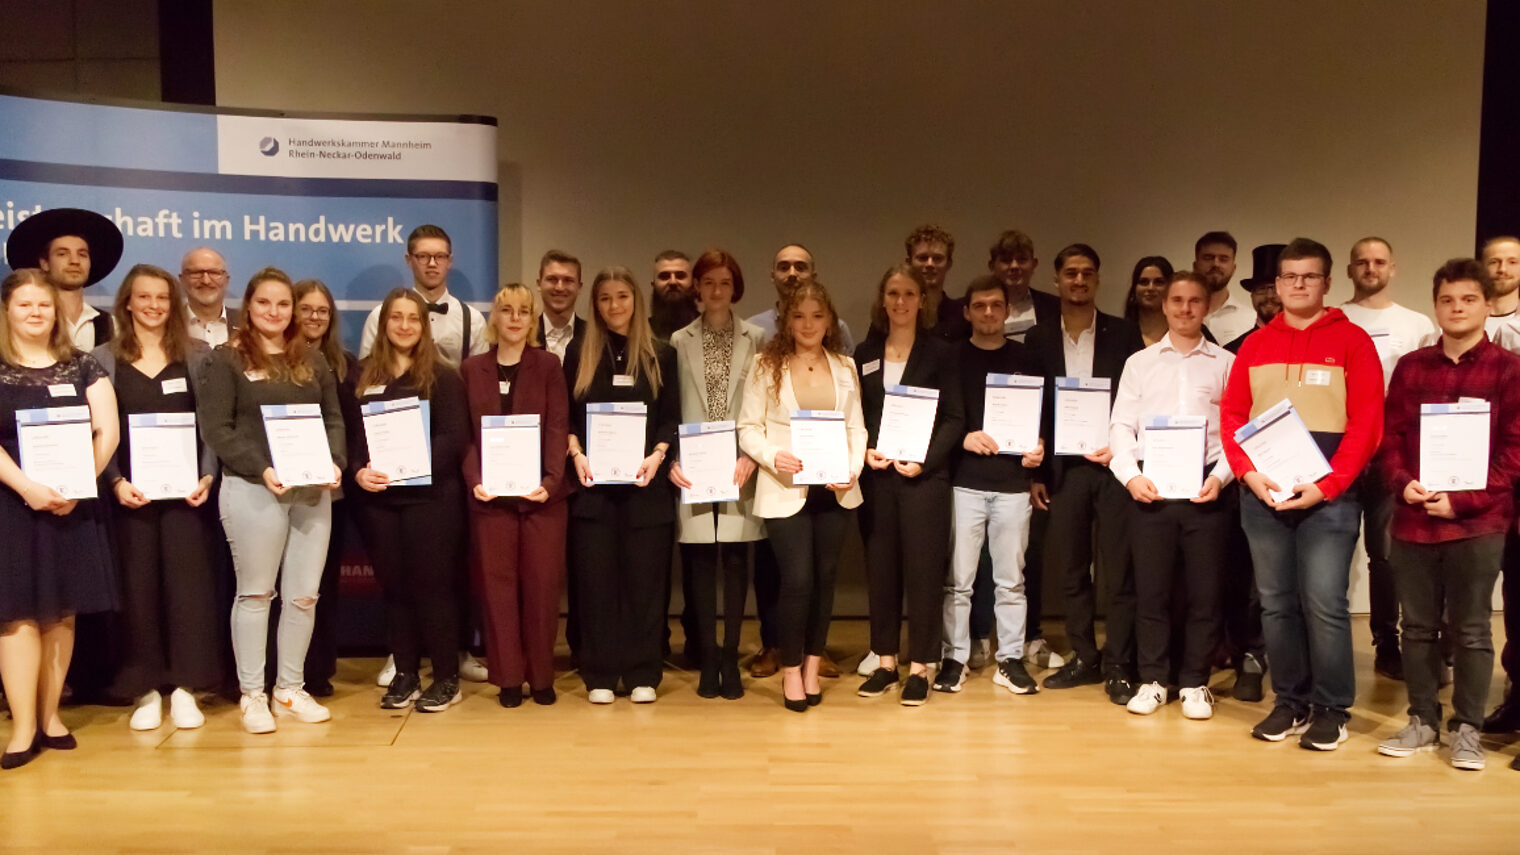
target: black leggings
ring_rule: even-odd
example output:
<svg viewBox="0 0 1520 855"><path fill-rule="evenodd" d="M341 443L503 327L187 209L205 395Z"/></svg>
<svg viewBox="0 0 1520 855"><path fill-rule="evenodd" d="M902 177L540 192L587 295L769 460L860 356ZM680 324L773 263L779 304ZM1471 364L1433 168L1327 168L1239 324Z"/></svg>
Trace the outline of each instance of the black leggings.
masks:
<svg viewBox="0 0 1520 855"><path fill-rule="evenodd" d="M845 534L854 521L854 511L840 506L833 493L825 487L811 487L805 507L791 517L766 519L770 543L776 556L780 580L777 616L780 655L782 666L794 667L802 664L804 656L821 656L824 652L833 604L835 577Z"/></svg>
<svg viewBox="0 0 1520 855"><path fill-rule="evenodd" d="M362 500L359 516L366 546L385 599L387 645L393 654L398 672L418 674L423 653L431 660L434 681L458 678L458 628L460 620L456 587L458 569L464 562L465 526L464 509L452 500L440 500L406 504L391 504Z"/></svg>
<svg viewBox="0 0 1520 855"><path fill-rule="evenodd" d="M691 602L687 605L694 618L694 637L688 639L688 645L695 643L699 646L702 663L716 665L718 648L716 629L717 588L720 569L723 579L723 603L724 623L723 650L729 654L737 654L747 596L749 543L697 543L681 545L683 568L690 581Z"/></svg>

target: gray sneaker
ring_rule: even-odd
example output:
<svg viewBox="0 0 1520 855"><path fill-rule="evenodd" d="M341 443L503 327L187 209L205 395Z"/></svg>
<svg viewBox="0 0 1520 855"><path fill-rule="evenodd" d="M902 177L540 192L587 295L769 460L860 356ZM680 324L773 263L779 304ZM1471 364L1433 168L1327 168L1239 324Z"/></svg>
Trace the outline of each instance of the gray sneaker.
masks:
<svg viewBox="0 0 1520 855"><path fill-rule="evenodd" d="M1480 734L1478 729L1465 723L1460 725L1453 737L1449 763L1455 768L1467 770L1483 770L1486 764L1485 753L1480 743Z"/></svg>
<svg viewBox="0 0 1520 855"><path fill-rule="evenodd" d="M1393 757L1407 757L1423 750L1432 750L1440 744L1438 733L1433 727L1427 724L1418 715L1411 715L1407 726L1378 745L1377 752L1383 755Z"/></svg>

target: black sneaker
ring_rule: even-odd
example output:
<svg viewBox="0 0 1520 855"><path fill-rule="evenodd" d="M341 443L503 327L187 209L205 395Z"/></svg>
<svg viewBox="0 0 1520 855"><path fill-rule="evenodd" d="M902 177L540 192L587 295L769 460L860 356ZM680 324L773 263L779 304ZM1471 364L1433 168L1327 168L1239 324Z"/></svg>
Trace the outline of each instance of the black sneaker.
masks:
<svg viewBox="0 0 1520 855"><path fill-rule="evenodd" d="M422 712L441 712L462 701L462 693L460 692L458 678L434 681L415 702L415 708Z"/></svg>
<svg viewBox="0 0 1520 855"><path fill-rule="evenodd" d="M872 674L857 690L857 694L862 697L878 697L899 683L899 675L896 669L877 668Z"/></svg>
<svg viewBox="0 0 1520 855"><path fill-rule="evenodd" d="M1236 700L1252 703L1260 702L1264 697L1263 685L1266 667L1264 663L1254 655L1248 653L1243 656L1242 663L1236 670L1236 679L1231 691L1231 696Z"/></svg>
<svg viewBox="0 0 1520 855"><path fill-rule="evenodd" d="M929 694L929 684L926 674L910 674L905 683L901 692L900 703L905 706L921 706L927 702Z"/></svg>
<svg viewBox="0 0 1520 855"><path fill-rule="evenodd" d="M1394 681L1404 681L1405 677L1404 666L1400 649L1396 642L1386 642L1377 645L1375 649L1374 672Z"/></svg>
<svg viewBox="0 0 1520 855"><path fill-rule="evenodd" d="M1105 691L1113 704L1124 706L1136 695L1137 691L1134 681L1130 680L1123 669L1115 667L1109 669L1105 677Z"/></svg>
<svg viewBox="0 0 1520 855"><path fill-rule="evenodd" d="M1303 733L1308 728L1308 716L1285 705L1276 705L1268 716L1255 726L1252 731L1252 737L1265 741L1279 742L1292 735Z"/></svg>
<svg viewBox="0 0 1520 855"><path fill-rule="evenodd" d="M938 670L933 686L934 691L946 693L957 693L961 691L965 682L965 665L955 660L947 658L943 660Z"/></svg>
<svg viewBox="0 0 1520 855"><path fill-rule="evenodd" d="M420 681L418 675L398 672L391 682L380 703L380 707L384 709L404 709L413 703L420 695Z"/></svg>
<svg viewBox="0 0 1520 855"><path fill-rule="evenodd" d="M1006 689L1015 694L1031 694L1039 692L1039 687L1035 680L1029 675L1022 659L1012 658L999 662L993 678L993 683Z"/></svg>
<svg viewBox="0 0 1520 855"><path fill-rule="evenodd" d="M1486 733L1512 733L1520 731L1520 693L1511 693L1482 721L1481 732Z"/></svg>
<svg viewBox="0 0 1520 855"><path fill-rule="evenodd" d="M1334 751L1349 738L1345 724L1349 719L1349 714L1325 709L1316 709L1313 713L1307 728L1300 738L1300 747L1310 750L1325 751Z"/></svg>
<svg viewBox="0 0 1520 855"><path fill-rule="evenodd" d="M1074 657L1059 670L1044 681L1044 689L1064 689L1087 685L1094 685L1104 682L1102 673L1098 664L1086 662L1079 657Z"/></svg>

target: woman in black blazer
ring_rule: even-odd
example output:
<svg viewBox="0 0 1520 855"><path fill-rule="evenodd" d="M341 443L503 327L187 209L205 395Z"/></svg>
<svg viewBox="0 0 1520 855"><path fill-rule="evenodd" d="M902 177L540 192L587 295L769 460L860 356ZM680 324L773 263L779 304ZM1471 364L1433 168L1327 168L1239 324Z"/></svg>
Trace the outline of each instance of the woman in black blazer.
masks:
<svg viewBox="0 0 1520 855"><path fill-rule="evenodd" d="M881 695L899 682L897 661L904 595L907 599L909 676L901 691L901 702L912 707L925 703L929 690L928 665L939 661L943 595L951 527L952 494L949 477L950 458L964 431L955 346L925 333L935 325L925 298L927 288L920 274L909 265L895 265L881 277L871 323L878 333L858 348L854 357L860 372L864 415L868 434L865 527L872 649L882 660L879 666L857 691L868 698ZM877 448L887 387L899 385L937 390L938 398L932 434L923 463L895 460Z"/></svg>
<svg viewBox="0 0 1520 855"><path fill-rule="evenodd" d="M614 266L597 274L590 293L594 311L580 350L568 354L564 367L571 398L569 449L582 490L573 500L570 543L571 573L578 576L576 605L580 630L580 669L592 703L611 703L620 679L636 704L654 702L661 677L663 629L666 622L663 584L670 571L676 496L667 476L667 453L676 439L680 415L679 384L674 350L654 340L641 290L630 270ZM599 484L593 478L587 451L588 404L638 402L646 406L643 448L646 454L630 482Z"/></svg>

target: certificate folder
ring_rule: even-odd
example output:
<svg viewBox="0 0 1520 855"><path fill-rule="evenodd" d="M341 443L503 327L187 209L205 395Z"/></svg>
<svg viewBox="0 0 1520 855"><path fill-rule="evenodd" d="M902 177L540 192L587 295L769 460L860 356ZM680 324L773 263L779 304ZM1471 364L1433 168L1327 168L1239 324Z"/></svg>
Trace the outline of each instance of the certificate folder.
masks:
<svg viewBox="0 0 1520 855"><path fill-rule="evenodd" d="M481 453L482 487L493 496L523 496L540 486L542 481L540 416L536 414L503 416L482 416L481 421ZM573 478L573 471L566 474Z"/></svg>
<svg viewBox="0 0 1520 855"><path fill-rule="evenodd" d="M793 485L820 485L848 483L851 479L849 452L844 413L834 410L797 410L791 412L791 453L801 461L804 470L791 476Z"/></svg>
<svg viewBox="0 0 1520 855"><path fill-rule="evenodd" d="M90 411L87 405L19 410L16 413L19 453L21 470L31 479L52 488L66 499L91 499L97 497L97 487Z"/></svg>
<svg viewBox="0 0 1520 855"><path fill-rule="evenodd" d="M894 461L924 463L931 440L937 411L939 393L938 389L900 385L886 386L876 448L884 456Z"/></svg>
<svg viewBox="0 0 1520 855"><path fill-rule="evenodd" d="M981 430L991 436L998 444L998 454L1019 455L1033 452L1037 446L1043 407L1044 378L1039 376L989 373L986 377L984 416Z"/></svg>
<svg viewBox="0 0 1520 855"><path fill-rule="evenodd" d="M1294 485L1312 483L1331 473L1332 469L1289 399L1285 398L1263 412L1235 432L1235 439L1257 470L1277 484L1280 489L1269 494L1275 502L1292 497Z"/></svg>
<svg viewBox="0 0 1520 855"><path fill-rule="evenodd" d="M1490 403L1481 400L1421 405L1420 431L1419 482L1429 490L1436 492L1487 489L1490 445Z"/></svg>
<svg viewBox="0 0 1520 855"><path fill-rule="evenodd" d="M389 479L389 486L431 485L431 446L429 402L412 396L397 399L366 402L361 405L362 419L370 454L369 467L385 474Z"/></svg>
<svg viewBox="0 0 1520 855"><path fill-rule="evenodd" d="M645 447L647 408L643 402L587 403L587 445L586 452L592 473L593 482L597 484L636 483L639 468L647 454Z"/></svg>
<svg viewBox="0 0 1520 855"><path fill-rule="evenodd" d="M1108 437L1111 397L1111 381L1107 378L1057 377L1055 381L1055 454L1060 455L1084 455L1093 454L1108 446Z"/></svg>
<svg viewBox="0 0 1520 855"><path fill-rule="evenodd" d="M737 459L736 422L726 421L681 424L679 428L680 458L682 472L693 487L682 489L682 504L692 504L739 500L740 487L733 483Z"/></svg>
<svg viewBox="0 0 1520 855"><path fill-rule="evenodd" d="M334 466L320 406L314 403L284 405L260 405L272 463L280 483L287 487L309 485L327 485L334 481Z"/></svg>
<svg viewBox="0 0 1520 855"><path fill-rule="evenodd" d="M200 481L195 414L190 412L128 414L131 482L148 500L182 499L194 492Z"/></svg>
<svg viewBox="0 0 1520 855"><path fill-rule="evenodd" d="M1201 493L1206 462L1207 434L1208 419L1203 416L1171 416L1163 415L1143 418L1142 473L1152 482L1163 499L1192 499Z"/></svg>

